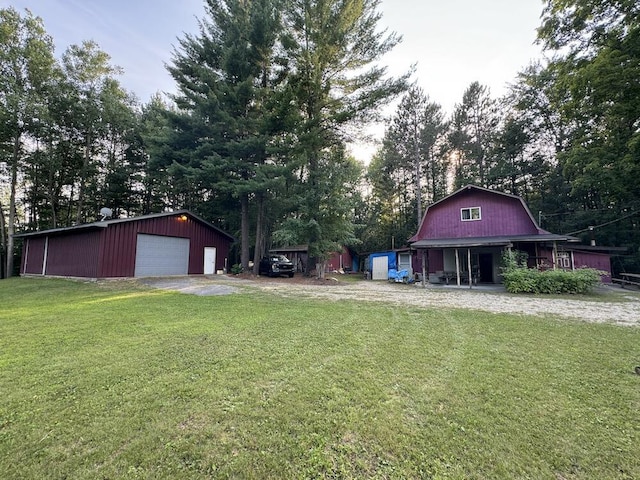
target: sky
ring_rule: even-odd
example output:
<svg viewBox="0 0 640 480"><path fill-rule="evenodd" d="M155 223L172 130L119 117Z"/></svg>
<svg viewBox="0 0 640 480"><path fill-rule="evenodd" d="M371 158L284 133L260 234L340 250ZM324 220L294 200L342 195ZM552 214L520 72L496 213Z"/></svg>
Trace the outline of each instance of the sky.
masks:
<svg viewBox="0 0 640 480"><path fill-rule="evenodd" d="M388 66L390 75L400 75L416 64L414 79L432 101L439 103L447 113L451 113L469 85L475 80L487 86L495 98L503 95L518 73L532 61L542 56L540 47L534 44L543 4L542 0L380 0L381 26L404 37L402 43L383 58L382 63ZM142 103L158 92L174 93L176 87L165 67L178 40L188 33L197 33L197 18L205 17L204 0L0 0L0 8L13 7L22 12L26 8L42 19L46 30L54 41L58 56L70 45L93 39L111 58L111 63L125 70L119 79L124 88L134 93ZM355 156L366 162L375 149L375 144L352 146ZM384 134L384 126L371 127L369 133L379 138ZM387 113L394 114L392 108Z"/></svg>

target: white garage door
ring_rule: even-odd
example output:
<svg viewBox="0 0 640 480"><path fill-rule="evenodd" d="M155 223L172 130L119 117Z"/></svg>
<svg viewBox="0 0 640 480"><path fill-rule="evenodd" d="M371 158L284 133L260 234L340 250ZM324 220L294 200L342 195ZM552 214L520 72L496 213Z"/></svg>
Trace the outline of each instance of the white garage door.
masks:
<svg viewBox="0 0 640 480"><path fill-rule="evenodd" d="M188 238L183 238L138 234L134 275L137 277L154 276L175 275L184 275L188 274L189 251L190 241Z"/></svg>

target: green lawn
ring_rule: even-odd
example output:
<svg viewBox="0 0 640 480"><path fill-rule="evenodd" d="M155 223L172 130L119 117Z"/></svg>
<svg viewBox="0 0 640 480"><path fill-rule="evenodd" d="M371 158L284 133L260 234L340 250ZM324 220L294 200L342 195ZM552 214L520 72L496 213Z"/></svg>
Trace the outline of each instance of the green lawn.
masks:
<svg viewBox="0 0 640 480"><path fill-rule="evenodd" d="M640 478L640 377L632 371L640 362L640 329L531 317L453 310L406 308L351 302L293 301L263 294L200 297L143 289L132 283L90 284L44 279L13 279L0 281L0 479L229 478L466 478L597 479Z"/></svg>

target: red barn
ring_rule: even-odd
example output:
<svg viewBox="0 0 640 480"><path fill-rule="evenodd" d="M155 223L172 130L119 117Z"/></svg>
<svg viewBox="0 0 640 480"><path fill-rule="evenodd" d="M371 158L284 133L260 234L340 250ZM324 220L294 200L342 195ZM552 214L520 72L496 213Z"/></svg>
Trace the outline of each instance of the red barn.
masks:
<svg viewBox="0 0 640 480"><path fill-rule="evenodd" d="M183 210L128 218L107 220L70 227L15 235L24 240L20 272L24 275L64 276L94 278L159 276L167 275L212 274L225 268L233 237L190 212Z"/></svg>
<svg viewBox="0 0 640 480"><path fill-rule="evenodd" d="M528 255L529 268L555 268L572 269L587 266L610 272L610 256L571 247L570 243L579 242L577 238L567 235L556 235L540 228L521 197L474 186L467 186L432 204L427 208L417 233L409 241L416 252L414 271L423 271L422 263L424 259L424 272L431 282L476 282L497 283L501 281L500 270L503 252L508 248L524 252Z"/></svg>

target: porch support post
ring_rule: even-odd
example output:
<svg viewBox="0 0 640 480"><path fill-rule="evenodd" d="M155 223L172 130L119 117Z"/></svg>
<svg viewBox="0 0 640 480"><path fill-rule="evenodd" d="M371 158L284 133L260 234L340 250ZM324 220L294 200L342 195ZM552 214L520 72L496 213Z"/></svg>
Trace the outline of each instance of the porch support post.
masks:
<svg viewBox="0 0 640 480"><path fill-rule="evenodd" d="M555 241L554 240L553 245L552 256L553 270L556 270L557 268L557 242Z"/></svg>
<svg viewBox="0 0 640 480"><path fill-rule="evenodd" d="M575 261L574 252L572 249L570 253L571 257L571 268L573 272L575 269Z"/></svg>
<svg viewBox="0 0 640 480"><path fill-rule="evenodd" d="M456 271L457 282L457 286L460 286L461 282L460 275L460 266L459 255L459 251L456 247L455 251Z"/></svg>
<svg viewBox="0 0 640 480"><path fill-rule="evenodd" d="M469 287L471 290L472 286L472 280L471 261L471 251L469 247L468 252L467 259L468 273L468 277Z"/></svg>
<svg viewBox="0 0 640 480"><path fill-rule="evenodd" d="M427 263L426 259L427 255L427 250L423 248L422 253L422 286L426 288L426 283L427 267L426 263Z"/></svg>

